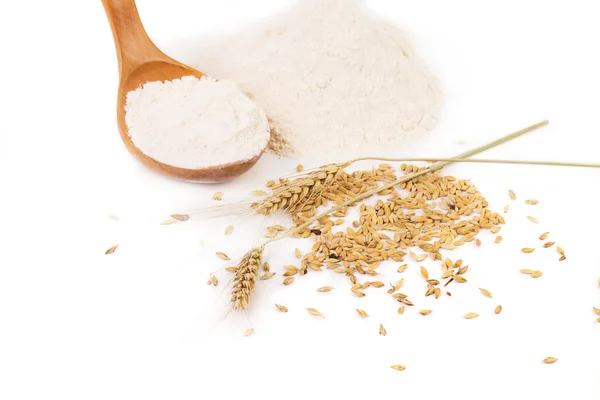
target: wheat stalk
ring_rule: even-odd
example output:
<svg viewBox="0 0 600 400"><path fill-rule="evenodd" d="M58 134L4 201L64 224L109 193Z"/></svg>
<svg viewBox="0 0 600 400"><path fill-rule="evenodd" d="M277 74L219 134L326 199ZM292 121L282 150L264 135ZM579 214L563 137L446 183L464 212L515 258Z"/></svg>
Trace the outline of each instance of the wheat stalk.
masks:
<svg viewBox="0 0 600 400"><path fill-rule="evenodd" d="M251 204L251 208L255 210L257 214L271 215L278 210L285 210L292 214L306 207L314 206L319 207L323 202L322 194L329 186L345 175L344 168L350 164L346 163L344 164L330 164L304 174L294 179L290 179L282 180L277 184L272 185L270 193L262 199Z"/></svg>
<svg viewBox="0 0 600 400"><path fill-rule="evenodd" d="M234 278L234 282L231 294L231 300L234 310L237 311L246 310L248 306L251 294L255 286L258 272L260 266L265 245L253 249L246 253L236 268L236 273Z"/></svg>

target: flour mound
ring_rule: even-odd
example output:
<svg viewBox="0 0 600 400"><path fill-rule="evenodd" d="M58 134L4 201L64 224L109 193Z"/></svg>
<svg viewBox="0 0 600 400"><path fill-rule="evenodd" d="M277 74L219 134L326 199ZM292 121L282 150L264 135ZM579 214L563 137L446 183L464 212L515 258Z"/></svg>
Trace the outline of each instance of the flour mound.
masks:
<svg viewBox="0 0 600 400"><path fill-rule="evenodd" d="M198 169L251 159L262 152L270 138L268 121L265 113L240 90L233 82L225 80L219 81L205 77L198 79L192 76L186 76L176 80L150 82L127 94L125 110L125 119L130 137L135 146L148 156L162 163L185 169Z"/></svg>
<svg viewBox="0 0 600 400"><path fill-rule="evenodd" d="M398 145L409 135L430 130L436 125L440 114L443 98L438 82L412 50L403 31L383 21L364 14L352 0L301 0L290 9L230 37L219 43L203 44L195 48L195 56L191 60L198 69L218 78L226 78L234 81L266 110L272 129L270 151L282 155L325 160L345 159Z"/></svg>

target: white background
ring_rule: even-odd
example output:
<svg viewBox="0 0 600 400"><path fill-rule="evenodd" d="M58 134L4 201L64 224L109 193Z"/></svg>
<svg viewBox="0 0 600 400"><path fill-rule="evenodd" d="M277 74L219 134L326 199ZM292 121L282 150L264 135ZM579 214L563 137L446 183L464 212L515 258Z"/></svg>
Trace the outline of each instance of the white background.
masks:
<svg viewBox="0 0 600 400"><path fill-rule="evenodd" d="M346 279L328 272L310 274L285 288L280 277L259 284L250 313L225 317L227 294L225 263L215 257L215 251L224 251L235 259L260 240L265 221L235 219L236 233L224 238L222 229L232 221L195 219L166 227L159 224L169 214L213 204L211 193L221 189L226 200L274 176L293 172L296 161L267 156L248 175L227 185L207 186L175 182L146 171L126 152L117 132L115 117L117 67L111 33L100 1L7 1L0 12L0 36L3 48L0 126L0 232L0 399L146 399L313 398L502 399L509 398L600 399L600 329L591 307L600 307L597 198L600 170L462 165L449 167L447 172L473 181L499 212L508 201L507 189L515 189L519 200L511 203L501 245L492 244L492 235L482 235L483 247L467 246L449 256L469 263L468 284L453 288L453 297L436 301L419 297L424 288L415 263L409 263L405 290L419 303L400 317L385 291L370 289L365 299L351 297ZM367 6L411 31L417 49L443 81L448 97L443 124L414 148L398 150L398 155L450 156L546 118L552 125L485 155L490 157L600 162L600 75L598 7L596 1L391 1L365 1ZM141 16L152 39L170 55L189 58L178 44L194 36L229 30L278 10L288 1L251 1L138 0ZM308 249L311 242L295 240L268 247L265 256L276 272L294 262L293 248ZM555 248L522 255L520 247L541 245L536 236L545 231L567 251L568 260L559 264ZM541 269L545 275L536 281L518 273L521 268ZM396 264L385 267L383 281L397 280ZM327 318L321 321L306 313L305 307L317 307ZM217 288L205 286L209 274L215 271L221 282ZM317 293L314 289L327 283L337 288L329 294ZM482 297L476 288L487 287L495 296L493 300ZM274 302L286 305L291 311L283 315L273 309ZM114 243L120 245L116 253L106 257L103 252ZM363 321L353 309L364 308L371 316ZM460 317L470 311L482 314L469 322ZM388 368L397 362L408 367L403 373ZM538 207L524 205L525 198L540 199ZM560 360L549 366L540 361L550 355ZM377 334L380 322L388 329L386 338ZM432 308L431 316L418 316L418 309ZM540 219L539 226L526 221L527 214ZM498 303L505 308L500 316L491 312ZM257 331L249 338L241 333L250 326ZM109 220L108 214L119 215L120 221Z"/></svg>

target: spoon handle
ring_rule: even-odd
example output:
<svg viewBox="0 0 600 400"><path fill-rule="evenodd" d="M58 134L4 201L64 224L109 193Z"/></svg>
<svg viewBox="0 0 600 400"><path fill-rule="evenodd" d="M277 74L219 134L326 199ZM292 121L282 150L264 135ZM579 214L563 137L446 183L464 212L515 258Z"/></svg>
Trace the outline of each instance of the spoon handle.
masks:
<svg viewBox="0 0 600 400"><path fill-rule="evenodd" d="M134 0L102 0L105 11L109 20L114 40L117 53L119 68L121 77L126 76L137 67L146 62L163 58L166 56L157 48L148 36L143 26Z"/></svg>

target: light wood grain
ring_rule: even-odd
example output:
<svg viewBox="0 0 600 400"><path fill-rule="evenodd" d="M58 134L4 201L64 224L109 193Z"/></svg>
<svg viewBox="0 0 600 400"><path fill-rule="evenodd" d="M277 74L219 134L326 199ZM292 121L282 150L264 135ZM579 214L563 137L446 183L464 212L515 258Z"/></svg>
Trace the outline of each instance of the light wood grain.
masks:
<svg viewBox="0 0 600 400"><path fill-rule="evenodd" d="M197 170L179 168L159 162L141 152L133 143L128 134L125 119L125 107L127 93L138 88L147 82L171 80L187 76L203 77L203 73L179 62L169 57L157 48L148 36L141 22L134 0L102 0L113 34L118 59L120 80L117 101L117 121L121 137L128 151L148 167L165 175L178 179L190 181L212 183L228 181L244 173L256 164L262 153L249 160L235 162Z"/></svg>

